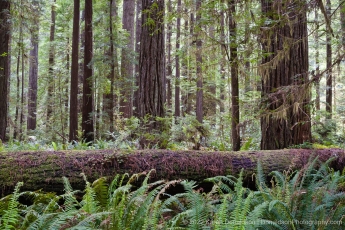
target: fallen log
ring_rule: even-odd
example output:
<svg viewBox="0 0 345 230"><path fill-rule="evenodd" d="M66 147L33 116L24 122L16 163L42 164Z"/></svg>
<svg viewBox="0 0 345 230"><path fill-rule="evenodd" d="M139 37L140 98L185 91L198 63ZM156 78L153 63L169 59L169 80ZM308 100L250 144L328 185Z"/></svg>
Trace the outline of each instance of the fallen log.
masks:
<svg viewBox="0 0 345 230"><path fill-rule="evenodd" d="M323 162L332 157L337 157L331 166L337 170L342 170L345 165L345 155L344 150L338 149L285 149L283 150L232 152L190 151L150 150L135 151L129 152L117 150L64 151L58 151L4 152L0 153L0 182L1 196L11 193L16 183L20 181L25 182L22 190L28 190L33 191L41 189L44 191L53 191L59 193L63 193L62 177L64 176L68 178L73 188L82 190L85 185L81 173L85 174L90 182L104 176L113 177L117 174L127 173L132 174L155 169L155 171L152 175L152 180L165 179L169 180L176 179L185 179L199 181L199 182L206 178L218 175L232 175L237 176L243 167L245 173L245 177L250 178L256 170L258 159L262 164L264 172L267 174L274 170L281 171L291 169L293 170L302 168L308 161L311 156L317 156Z"/></svg>

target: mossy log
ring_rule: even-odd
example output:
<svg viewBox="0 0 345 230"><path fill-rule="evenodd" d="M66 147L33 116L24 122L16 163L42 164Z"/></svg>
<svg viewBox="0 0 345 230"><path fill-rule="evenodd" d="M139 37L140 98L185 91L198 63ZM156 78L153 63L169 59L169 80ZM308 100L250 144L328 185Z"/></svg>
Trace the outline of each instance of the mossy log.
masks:
<svg viewBox="0 0 345 230"><path fill-rule="evenodd" d="M62 177L67 177L74 189L83 189L85 184L80 174L84 173L90 182L100 177L106 176L113 177L117 174L127 173L132 174L155 169L155 171L152 175L152 180L165 179L170 180L179 178L184 179L200 181L206 178L218 175L232 175L237 176L243 167L246 178L251 178L256 169L258 160L262 163L263 169L266 174L276 170L300 169L306 164L311 156L318 156L322 162L332 157L338 157L332 164L332 168L343 170L345 163L345 155L344 150L338 149L325 149L321 150L309 149L283 149L285 150L231 152L189 151L151 150L134 151L129 152L114 150L72 151L4 152L0 153L0 182L1 196L11 193L16 183L20 181L24 182L24 186L21 190L33 190L54 191L58 193L63 192Z"/></svg>

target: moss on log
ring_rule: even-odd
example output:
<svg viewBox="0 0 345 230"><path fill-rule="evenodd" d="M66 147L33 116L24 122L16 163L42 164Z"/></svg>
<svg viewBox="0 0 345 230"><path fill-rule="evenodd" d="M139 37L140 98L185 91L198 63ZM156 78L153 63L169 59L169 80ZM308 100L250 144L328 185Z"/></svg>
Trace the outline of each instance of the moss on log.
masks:
<svg viewBox="0 0 345 230"><path fill-rule="evenodd" d="M0 153L0 182L1 196L11 193L16 183L20 181L24 182L23 190L33 190L54 191L60 194L63 190L62 179L63 175L69 179L74 189L83 189L85 184L80 174L83 172L87 177L90 182L102 176L113 177L117 174L127 173L132 174L154 169L156 170L152 177L153 180L164 179L186 179L200 181L206 178L218 175L238 175L239 171L243 168L247 178L250 178L256 170L257 160L261 161L265 174L275 170L281 171L291 169L300 169L306 164L312 155L318 156L321 161L325 161L332 157L338 157L331 166L337 169L343 169L345 162L345 155L344 150L338 149L324 149L320 150L310 149L287 149L283 150L261 151L233 152L187 151L153 150L146 150L129 152L114 150L72 151L6 152Z"/></svg>

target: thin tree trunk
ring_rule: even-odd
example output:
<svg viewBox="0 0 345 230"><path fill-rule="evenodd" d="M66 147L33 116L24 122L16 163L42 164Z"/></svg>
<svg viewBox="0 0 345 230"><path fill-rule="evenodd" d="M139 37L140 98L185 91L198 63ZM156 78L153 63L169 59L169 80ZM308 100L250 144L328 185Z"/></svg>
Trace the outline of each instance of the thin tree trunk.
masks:
<svg viewBox="0 0 345 230"><path fill-rule="evenodd" d="M172 58L171 60L172 44L171 38L172 36L172 23L168 21L167 24L167 75L166 73L167 77L167 104L168 110L171 110L172 108L172 89L171 80L173 76L172 75ZM168 3L168 12L171 13L172 13L172 4L171 0L169 0Z"/></svg>
<svg viewBox="0 0 345 230"><path fill-rule="evenodd" d="M8 99L7 101L9 90L8 91L9 74L9 63L10 57L9 50L10 43L9 45L10 37L11 25L9 24L10 10L10 1L0 1L0 21L2 22L0 28L0 99L0 142L6 140L6 134L8 114Z"/></svg>
<svg viewBox="0 0 345 230"><path fill-rule="evenodd" d="M178 12L176 28L177 28L176 37L176 47L175 66L176 70L175 87L175 114L174 112L175 118L179 117L181 112L180 111L180 60L179 51L180 47L181 31L181 13L182 15L181 6L181 0L178 0L177 7Z"/></svg>
<svg viewBox="0 0 345 230"><path fill-rule="evenodd" d="M326 111L327 113L326 118L328 119L332 119L332 114L333 94L333 87L332 66L332 41L330 32L328 31L326 34L326 66L327 70L326 75ZM330 0L326 0L326 12L330 23L331 21L331 4Z"/></svg>
<svg viewBox="0 0 345 230"><path fill-rule="evenodd" d="M14 132L13 138L16 139L18 138L19 132L19 128L18 124L19 116L20 90L20 67L21 53L22 49L21 46L19 47L18 48L17 62L16 71L16 81L17 79L16 86L16 109L15 109ZM22 24L20 24L19 35L19 40L21 44L22 42L22 35L23 37L22 30Z"/></svg>
<svg viewBox="0 0 345 230"><path fill-rule="evenodd" d="M84 77L84 61L80 61L79 66L79 74L78 82L79 86L83 87ZM80 51L85 50L85 26L80 28ZM78 97L78 113L82 113L83 105L83 97ZM81 15L80 20L81 20L80 24L85 23L85 9L81 11ZM84 60L84 53L86 52L79 52L79 58L80 60ZM82 94L82 91L81 92Z"/></svg>
<svg viewBox="0 0 345 230"><path fill-rule="evenodd" d="M48 83L47 81L48 86L48 90L47 109L47 120L46 124L47 128L47 131L49 131L53 125L54 121L52 120L53 114L54 105L54 101L55 73L54 69L55 61L55 45L53 44L55 40L55 31L56 13L55 8L56 0L54 0L51 9L51 18L50 35L49 62L49 70Z"/></svg>
<svg viewBox="0 0 345 230"><path fill-rule="evenodd" d="M230 54L231 76L231 115L232 121L231 119L232 147L232 151L240 151L240 133L238 125L239 125L239 91L238 68L238 64L237 45L236 41L237 33L237 26L234 17L236 13L235 2L234 0L229 0L229 30L231 42L230 45Z"/></svg>
<svg viewBox="0 0 345 230"><path fill-rule="evenodd" d="M197 80L196 101L196 116L197 120L201 123L203 123L203 82L202 61L203 63L202 54L202 42L200 30L201 30L201 9L202 1L200 0L196 0L196 20L197 26L196 30L197 35L196 42L196 66Z"/></svg>
<svg viewBox="0 0 345 230"><path fill-rule="evenodd" d="M216 84L217 81L216 76L215 61L217 60L217 56L216 55L218 51L217 47L212 44L208 49L206 59L207 61L205 73L206 77L205 79L206 83L207 96L204 103L204 114L209 117L208 118L210 122L211 125L214 125L216 120L217 105L216 94L217 89ZM210 37L211 41L215 41L219 38L216 39L215 34L216 29L213 25L209 25L208 28L206 27L205 28L206 31L208 29L208 36Z"/></svg>
<svg viewBox="0 0 345 230"><path fill-rule="evenodd" d="M341 41L343 52L345 52L345 5L343 1L344 0L339 0L339 4L342 4L340 10L340 15L341 29L342 33L341 34Z"/></svg>
<svg viewBox="0 0 345 230"><path fill-rule="evenodd" d="M315 56L316 70L315 74L317 78L316 77L315 86L316 93L315 106L317 111L320 111L320 71L320 64L319 45L319 22L318 13L318 9L319 8L315 9L315 22L316 26L315 37Z"/></svg>
<svg viewBox="0 0 345 230"><path fill-rule="evenodd" d="M141 30L142 22L142 17L141 19L142 13L142 0L136 0L136 16L135 20L136 24L135 31L136 29L135 35L136 33L135 44L135 52L138 57L139 57L140 51ZM135 109L133 112L133 115L139 117L139 100L138 102L139 96L139 60L137 60L135 67L135 88L133 99L133 105Z"/></svg>
<svg viewBox="0 0 345 230"><path fill-rule="evenodd" d="M187 91L185 94L183 101L184 113L183 115L190 114L192 111L192 94L190 89L189 87L185 90ZM191 68L192 70L191 64L191 60L190 62L191 56L190 49L187 49L186 54L188 58L186 66L186 73L189 83L189 85L192 85L192 73ZM188 34L185 35L188 44L186 45L192 44L192 42L190 38L190 34L193 35L194 33L194 22L195 20L193 10L190 14L190 18L189 34ZM188 20L186 20L185 25L186 33L188 33L187 31L188 25ZM186 13L188 13L188 9L186 9Z"/></svg>
<svg viewBox="0 0 345 230"><path fill-rule="evenodd" d="M24 115L24 88L25 74L25 70L24 53L24 43L21 44L23 44L22 48L21 67L21 92L20 109L20 115L19 132L19 140L22 140L23 138L23 133Z"/></svg>
<svg viewBox="0 0 345 230"><path fill-rule="evenodd" d="M224 107L225 99L225 78L226 74L225 70L226 60L226 53L227 45L226 47L225 24L225 14L224 10L221 10L220 14L221 14L220 20L220 24L221 42L221 56L220 67L221 75L220 94L220 111L221 113L225 112L225 105ZM224 4L225 0L222 0L222 4Z"/></svg>
<svg viewBox="0 0 345 230"><path fill-rule="evenodd" d="M114 96L115 92L114 88L115 80L115 52L114 45L113 24L113 17L117 17L117 10L116 1L110 0L109 15L109 22L110 42L110 46L109 54L110 66L111 70L109 75L107 76L110 82L110 92L105 95L105 101L104 101L106 113L108 117L109 121L109 130L112 134L114 131L114 114L115 100Z"/></svg>
<svg viewBox="0 0 345 230"><path fill-rule="evenodd" d="M92 23L93 7L92 0L85 0L85 37L84 60L84 67L83 90L83 96L82 119L82 125L83 137L86 142L90 142L94 140L94 132L93 134L94 129L93 125L94 123L93 116L92 111L93 113L93 94L92 90L93 86L92 76L93 72L91 61L93 56L93 36Z"/></svg>
<svg viewBox="0 0 345 230"><path fill-rule="evenodd" d="M78 60L79 62L79 38L80 28L79 24L80 18L80 0L74 0L74 7L73 24L72 47L72 52L71 75L71 83L70 96L69 129L69 141L76 141L78 133L78 93L79 65Z"/></svg>

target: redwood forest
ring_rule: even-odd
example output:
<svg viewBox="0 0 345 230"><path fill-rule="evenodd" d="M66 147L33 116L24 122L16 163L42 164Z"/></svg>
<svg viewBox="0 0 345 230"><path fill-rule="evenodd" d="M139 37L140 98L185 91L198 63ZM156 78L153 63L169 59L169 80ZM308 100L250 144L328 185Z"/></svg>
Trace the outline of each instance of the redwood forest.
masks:
<svg viewBox="0 0 345 230"><path fill-rule="evenodd" d="M95 0L0 0L0 229L254 229L345 229L345 199L345 0Z"/></svg>

